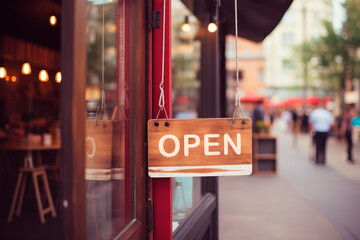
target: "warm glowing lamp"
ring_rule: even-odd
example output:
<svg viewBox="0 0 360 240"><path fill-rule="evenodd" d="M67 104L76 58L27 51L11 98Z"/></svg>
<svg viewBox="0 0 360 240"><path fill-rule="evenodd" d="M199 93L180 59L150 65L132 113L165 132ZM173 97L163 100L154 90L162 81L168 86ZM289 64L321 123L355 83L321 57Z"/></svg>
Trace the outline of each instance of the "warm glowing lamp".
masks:
<svg viewBox="0 0 360 240"><path fill-rule="evenodd" d="M61 72L57 72L55 76L55 80L57 83L61 83L62 77Z"/></svg>
<svg viewBox="0 0 360 240"><path fill-rule="evenodd" d="M48 82L49 78L48 74L46 70L41 70L39 73L39 80L43 82Z"/></svg>
<svg viewBox="0 0 360 240"><path fill-rule="evenodd" d="M212 33L216 32L218 27L217 26L214 22L210 22L208 25L208 31Z"/></svg>
<svg viewBox="0 0 360 240"><path fill-rule="evenodd" d="M23 75L30 75L31 73L31 67L30 63L26 62L24 63L23 63L21 71Z"/></svg>
<svg viewBox="0 0 360 240"><path fill-rule="evenodd" d="M12 76L11 79L12 82L16 82L17 79L16 76Z"/></svg>
<svg viewBox="0 0 360 240"><path fill-rule="evenodd" d="M189 32L191 29L191 27L189 23L189 17L187 16L185 16L185 18L184 22L181 27L181 30L184 32Z"/></svg>
<svg viewBox="0 0 360 240"><path fill-rule="evenodd" d="M6 81L9 81L10 79L9 75L8 77L7 75L5 78Z"/></svg>
<svg viewBox="0 0 360 240"><path fill-rule="evenodd" d="M7 73L6 68L4 67L0 67L0 78L2 79L6 77Z"/></svg>
<svg viewBox="0 0 360 240"><path fill-rule="evenodd" d="M51 26L55 26L57 22L57 19L55 15L51 15L49 19L49 22Z"/></svg>

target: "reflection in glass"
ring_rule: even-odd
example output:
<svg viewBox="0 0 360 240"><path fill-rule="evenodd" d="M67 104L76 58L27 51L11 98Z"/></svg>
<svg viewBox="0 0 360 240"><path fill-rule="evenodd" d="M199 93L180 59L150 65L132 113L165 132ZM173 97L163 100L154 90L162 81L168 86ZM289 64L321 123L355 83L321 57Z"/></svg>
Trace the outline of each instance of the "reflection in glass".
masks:
<svg viewBox="0 0 360 240"><path fill-rule="evenodd" d="M199 27L199 23L195 16L188 10L180 0L174 0L172 3L172 79L173 109L173 116L176 118L197 118L200 100L200 51L201 43L196 37ZM173 202L173 232L181 224L192 211L195 206L201 199L201 178L183 177L185 178L173 178L173 190L172 194ZM184 30L184 23L188 24Z"/></svg>
<svg viewBox="0 0 360 240"><path fill-rule="evenodd" d="M87 239L112 239L133 219L133 190L131 189L132 175L128 147L130 114L129 107L129 95L126 91L128 84L125 75L125 1L105 1L88 0L87 5L87 64L86 97L87 118L86 123L86 167L85 172L87 188L86 198L87 202Z"/></svg>
<svg viewBox="0 0 360 240"><path fill-rule="evenodd" d="M174 196L173 201L173 221L179 221L185 218L186 216L187 209L185 201L184 192L182 186L182 182L180 181L176 181L175 184Z"/></svg>

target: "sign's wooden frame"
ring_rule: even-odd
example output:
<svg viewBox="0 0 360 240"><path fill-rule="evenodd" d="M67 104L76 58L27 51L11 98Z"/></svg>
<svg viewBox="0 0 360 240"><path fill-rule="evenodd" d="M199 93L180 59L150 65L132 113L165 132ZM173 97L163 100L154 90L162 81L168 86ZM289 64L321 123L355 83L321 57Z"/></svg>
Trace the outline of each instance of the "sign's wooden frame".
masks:
<svg viewBox="0 0 360 240"><path fill-rule="evenodd" d="M149 176L155 178L162 177L207 176L250 175L252 172L252 123L250 118L240 118L234 119L229 118L225 119L187 119L155 120L153 119L148 121L148 168Z"/></svg>

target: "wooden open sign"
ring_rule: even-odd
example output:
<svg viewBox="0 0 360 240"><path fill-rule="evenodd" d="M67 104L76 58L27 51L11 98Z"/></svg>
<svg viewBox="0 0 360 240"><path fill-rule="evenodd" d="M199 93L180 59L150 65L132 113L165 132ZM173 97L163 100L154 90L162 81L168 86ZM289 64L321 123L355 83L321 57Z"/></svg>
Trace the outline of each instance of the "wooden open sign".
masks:
<svg viewBox="0 0 360 240"><path fill-rule="evenodd" d="M251 119L246 118L240 119L194 119L148 120L148 168L149 176L154 178L159 177L214 176L243 175L250 175L252 172L252 126Z"/></svg>

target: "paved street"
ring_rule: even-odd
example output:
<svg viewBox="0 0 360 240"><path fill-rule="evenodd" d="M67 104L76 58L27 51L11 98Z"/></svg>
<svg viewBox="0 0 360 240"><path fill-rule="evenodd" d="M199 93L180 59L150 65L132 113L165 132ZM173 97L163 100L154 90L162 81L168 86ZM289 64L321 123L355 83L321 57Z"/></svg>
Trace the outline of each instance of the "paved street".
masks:
<svg viewBox="0 0 360 240"><path fill-rule="evenodd" d="M274 133L277 137L278 145L278 175L268 176L255 175L247 177L219 177L219 227L221 240L240 239L250 240L255 239L310 239L329 240L336 239L355 240L360 239L360 142L354 146L354 156L358 161L354 164L350 164L345 161L345 144L333 139L329 139L327 151L327 166L318 166L309 160L310 152L310 144L308 136L299 136L295 146L292 135L279 122L274 128Z"/></svg>

